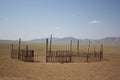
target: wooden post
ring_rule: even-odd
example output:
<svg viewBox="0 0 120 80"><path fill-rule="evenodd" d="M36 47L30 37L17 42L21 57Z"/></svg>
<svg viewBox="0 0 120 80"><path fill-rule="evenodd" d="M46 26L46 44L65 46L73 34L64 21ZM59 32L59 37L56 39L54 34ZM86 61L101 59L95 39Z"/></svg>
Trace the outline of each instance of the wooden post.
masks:
<svg viewBox="0 0 120 80"><path fill-rule="evenodd" d="M71 55L70 60L71 63L72 51L72 39L70 42L70 50L71 54L69 55Z"/></svg>
<svg viewBox="0 0 120 80"><path fill-rule="evenodd" d="M13 44L11 44L11 58L13 58Z"/></svg>
<svg viewBox="0 0 120 80"><path fill-rule="evenodd" d="M18 58L19 60L20 48L21 42L21 38L19 38L19 42L18 51Z"/></svg>
<svg viewBox="0 0 120 80"><path fill-rule="evenodd" d="M72 62L72 55L70 55L69 60L69 62Z"/></svg>
<svg viewBox="0 0 120 80"><path fill-rule="evenodd" d="M79 57L79 39L77 42L77 51Z"/></svg>
<svg viewBox="0 0 120 80"><path fill-rule="evenodd" d="M101 45L100 54L100 60L103 59L103 45Z"/></svg>
<svg viewBox="0 0 120 80"><path fill-rule="evenodd" d="M102 56L102 60L103 58L103 45L101 45L101 48L102 52L101 50Z"/></svg>
<svg viewBox="0 0 120 80"><path fill-rule="evenodd" d="M89 42L88 48L87 59L87 63L89 58L89 54L90 44L90 39Z"/></svg>
<svg viewBox="0 0 120 80"><path fill-rule="evenodd" d="M26 51L28 51L28 46L26 46Z"/></svg>
<svg viewBox="0 0 120 80"><path fill-rule="evenodd" d="M46 58L46 62L48 62L48 38L46 38L46 55L45 53Z"/></svg>
<svg viewBox="0 0 120 80"><path fill-rule="evenodd" d="M24 55L24 57L23 57L25 61L28 61L28 46L26 46L26 53L22 55Z"/></svg>
<svg viewBox="0 0 120 80"><path fill-rule="evenodd" d="M70 51L72 51L72 39L70 42Z"/></svg>
<svg viewBox="0 0 120 80"><path fill-rule="evenodd" d="M28 52L28 46L26 46L26 52Z"/></svg>
<svg viewBox="0 0 120 80"><path fill-rule="evenodd" d="M96 58L96 51L94 46L94 52Z"/></svg>
<svg viewBox="0 0 120 80"><path fill-rule="evenodd" d="M49 51L51 51L52 47L52 35L50 35L50 47Z"/></svg>
<svg viewBox="0 0 120 80"><path fill-rule="evenodd" d="M32 50L32 61L34 61L34 50Z"/></svg>

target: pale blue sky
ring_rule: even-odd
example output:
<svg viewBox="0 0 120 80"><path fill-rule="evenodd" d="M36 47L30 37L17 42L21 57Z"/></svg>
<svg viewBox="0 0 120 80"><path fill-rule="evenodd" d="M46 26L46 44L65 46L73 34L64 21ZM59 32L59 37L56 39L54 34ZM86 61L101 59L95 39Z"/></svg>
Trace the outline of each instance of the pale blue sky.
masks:
<svg viewBox="0 0 120 80"><path fill-rule="evenodd" d="M28 40L32 39L49 37L51 33L55 37L61 38L64 37L73 37L83 39L85 38L96 39L107 37L120 37L120 0L0 0L0 39L17 39L20 37L24 40Z"/></svg>

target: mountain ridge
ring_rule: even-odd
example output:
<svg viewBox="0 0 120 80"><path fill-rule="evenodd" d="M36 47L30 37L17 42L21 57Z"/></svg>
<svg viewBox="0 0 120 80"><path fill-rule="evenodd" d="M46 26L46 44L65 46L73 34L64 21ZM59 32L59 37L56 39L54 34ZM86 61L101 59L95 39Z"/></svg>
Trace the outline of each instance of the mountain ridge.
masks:
<svg viewBox="0 0 120 80"><path fill-rule="evenodd" d="M102 44L105 45L109 45L120 46L120 37L105 37L107 38L97 39L90 39L92 44L94 45L98 45ZM79 39L72 37L57 38L56 38L53 37L52 39L52 43L55 44L69 44L71 39L73 42L73 44L77 44L77 40L80 40L80 44L83 45L88 45L89 39ZM39 39L35 39L24 41L21 42L35 43L45 43L46 39L47 38L41 38ZM17 43L17 40L0 40L0 43L12 43L10 44L14 43Z"/></svg>

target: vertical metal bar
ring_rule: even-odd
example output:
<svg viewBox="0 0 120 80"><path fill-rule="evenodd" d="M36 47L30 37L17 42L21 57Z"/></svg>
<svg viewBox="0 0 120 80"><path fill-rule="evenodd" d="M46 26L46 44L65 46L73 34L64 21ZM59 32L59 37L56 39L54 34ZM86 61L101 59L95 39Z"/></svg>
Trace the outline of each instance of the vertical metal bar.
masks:
<svg viewBox="0 0 120 80"><path fill-rule="evenodd" d="M21 38L19 38L19 42L18 51L18 58L19 60L20 51L21 46L20 48L21 45Z"/></svg>
<svg viewBox="0 0 120 80"><path fill-rule="evenodd" d="M77 42L77 51L79 57L79 39Z"/></svg>
<svg viewBox="0 0 120 80"><path fill-rule="evenodd" d="M94 52L96 58L96 51L94 46Z"/></svg>
<svg viewBox="0 0 120 80"><path fill-rule="evenodd" d="M102 60L103 58L103 45L101 45L101 48L102 52L101 50L102 56Z"/></svg>
<svg viewBox="0 0 120 80"><path fill-rule="evenodd" d="M72 40L70 40L70 51L72 51Z"/></svg>
<svg viewBox="0 0 120 80"><path fill-rule="evenodd" d="M52 35L50 35L50 50L49 48L50 52L52 48Z"/></svg>
<svg viewBox="0 0 120 80"><path fill-rule="evenodd" d="M89 58L89 54L90 44L90 39L89 42L88 48L87 59L87 63Z"/></svg>
<svg viewBox="0 0 120 80"><path fill-rule="evenodd" d="M100 54L100 60L103 59L103 45L101 45Z"/></svg>
<svg viewBox="0 0 120 80"><path fill-rule="evenodd" d="M49 54L48 49L48 38L46 38L46 55L45 53L46 58L46 62L48 62L48 52Z"/></svg>
<svg viewBox="0 0 120 80"><path fill-rule="evenodd" d="M28 58L29 60L28 56L29 58L28 53L28 46L26 46L26 50L25 54L22 55L25 57L23 57L25 61L29 61Z"/></svg>
<svg viewBox="0 0 120 80"><path fill-rule="evenodd" d="M13 58L13 44L11 44L11 58Z"/></svg>

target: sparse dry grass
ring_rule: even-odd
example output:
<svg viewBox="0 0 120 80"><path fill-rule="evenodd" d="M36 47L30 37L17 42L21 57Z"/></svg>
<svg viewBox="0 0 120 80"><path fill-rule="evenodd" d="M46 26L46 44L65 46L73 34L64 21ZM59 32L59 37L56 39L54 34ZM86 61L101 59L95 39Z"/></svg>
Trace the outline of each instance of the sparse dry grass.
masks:
<svg viewBox="0 0 120 80"><path fill-rule="evenodd" d="M85 62L77 63L63 63L65 64L57 63L45 63L45 55L44 57L45 49L45 45L43 44L29 44L29 48L35 50L35 58L36 62L23 62L15 59L11 59L10 56L10 44L0 44L0 80L120 80L120 59L120 46L117 47L113 46L105 46L104 49L104 60L100 62L91 62L89 63ZM67 50L69 49L69 45L55 45L51 48L58 50ZM81 46L80 50L87 50L87 46ZM75 47L77 46L73 46L73 50L75 50ZM99 46L98 45L96 49L99 50ZM91 50L93 49L92 47Z"/></svg>

